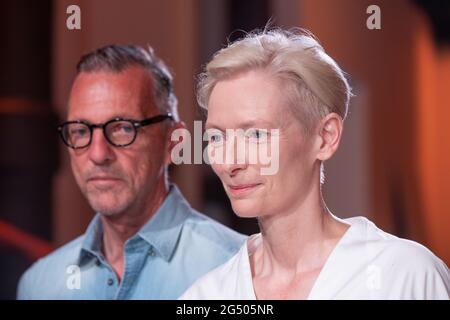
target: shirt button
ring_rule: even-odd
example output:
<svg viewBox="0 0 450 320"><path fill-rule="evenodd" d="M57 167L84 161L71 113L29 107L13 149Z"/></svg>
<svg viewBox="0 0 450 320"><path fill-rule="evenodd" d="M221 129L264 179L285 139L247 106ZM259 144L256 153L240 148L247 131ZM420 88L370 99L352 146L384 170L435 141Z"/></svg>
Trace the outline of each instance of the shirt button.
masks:
<svg viewBox="0 0 450 320"><path fill-rule="evenodd" d="M111 286L114 284L114 280L111 278L109 278L107 282L108 285Z"/></svg>
<svg viewBox="0 0 450 320"><path fill-rule="evenodd" d="M95 262L96 266L100 266L101 264L100 260L98 258Z"/></svg>
<svg viewBox="0 0 450 320"><path fill-rule="evenodd" d="M149 251L149 255L153 257L155 256L155 253L153 249L151 248Z"/></svg>

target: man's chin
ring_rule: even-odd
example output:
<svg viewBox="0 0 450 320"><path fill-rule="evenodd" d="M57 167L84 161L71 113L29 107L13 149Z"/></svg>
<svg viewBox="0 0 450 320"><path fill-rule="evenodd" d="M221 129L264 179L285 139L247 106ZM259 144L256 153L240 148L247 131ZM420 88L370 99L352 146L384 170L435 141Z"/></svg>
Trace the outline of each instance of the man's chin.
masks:
<svg viewBox="0 0 450 320"><path fill-rule="evenodd" d="M113 210L115 209L113 208L97 208L96 212L105 217L114 217L119 216L122 211Z"/></svg>
<svg viewBox="0 0 450 320"><path fill-rule="evenodd" d="M104 216L114 216L124 212L127 209L128 205L126 201L118 201L118 199L112 199L108 197L88 197L88 202L89 200L90 205L94 211L103 215Z"/></svg>
<svg viewBox="0 0 450 320"><path fill-rule="evenodd" d="M99 213L104 216L114 216L119 214L124 211L120 209L115 206L107 205L91 204L91 206L96 213Z"/></svg>

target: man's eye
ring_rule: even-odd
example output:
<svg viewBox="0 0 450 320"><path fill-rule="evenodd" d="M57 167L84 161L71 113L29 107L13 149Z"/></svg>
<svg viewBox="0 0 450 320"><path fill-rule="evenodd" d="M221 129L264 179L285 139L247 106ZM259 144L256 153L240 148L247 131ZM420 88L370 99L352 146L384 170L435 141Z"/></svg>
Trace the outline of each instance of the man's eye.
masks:
<svg viewBox="0 0 450 320"><path fill-rule="evenodd" d="M113 133L131 133L133 132L133 128L131 124L127 123L117 123L113 128Z"/></svg>
<svg viewBox="0 0 450 320"><path fill-rule="evenodd" d="M70 135L76 137L82 137L88 134L88 129L86 128L74 128L70 130Z"/></svg>

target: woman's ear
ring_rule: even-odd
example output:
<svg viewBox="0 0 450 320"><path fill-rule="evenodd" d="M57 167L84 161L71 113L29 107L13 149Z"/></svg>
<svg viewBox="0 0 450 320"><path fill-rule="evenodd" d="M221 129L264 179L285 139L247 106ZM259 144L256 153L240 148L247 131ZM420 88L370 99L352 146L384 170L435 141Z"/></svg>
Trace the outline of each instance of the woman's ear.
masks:
<svg viewBox="0 0 450 320"><path fill-rule="evenodd" d="M317 154L317 159L324 161L329 159L336 151L339 145L342 134L343 128L343 120L338 114L334 113L330 113L321 120L318 127L318 131L320 142L320 147Z"/></svg>
<svg viewBox="0 0 450 320"><path fill-rule="evenodd" d="M165 164L169 166L172 162L172 157L171 159L173 147L174 148L177 144L184 142L182 141L187 138L185 133L186 129L187 131L185 123L181 121L180 121L173 123L169 131L168 138L169 139L168 144L168 149L166 153ZM172 140L172 137L178 137L178 140Z"/></svg>

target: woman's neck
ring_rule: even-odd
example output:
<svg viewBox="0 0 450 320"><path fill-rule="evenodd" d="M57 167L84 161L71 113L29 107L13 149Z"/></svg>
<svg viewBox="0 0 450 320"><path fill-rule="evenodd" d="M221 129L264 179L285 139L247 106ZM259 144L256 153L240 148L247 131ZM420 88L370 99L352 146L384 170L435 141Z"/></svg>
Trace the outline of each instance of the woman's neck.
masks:
<svg viewBox="0 0 450 320"><path fill-rule="evenodd" d="M261 275L278 273L285 274L295 274L322 267L332 250L348 228L347 225L335 219L328 210L322 200L320 192L311 192L302 203L290 212L280 213L260 218L259 222L263 238L262 244L256 251L253 258L255 273Z"/></svg>

